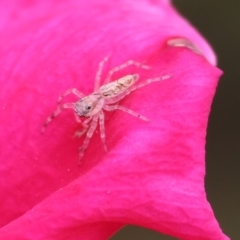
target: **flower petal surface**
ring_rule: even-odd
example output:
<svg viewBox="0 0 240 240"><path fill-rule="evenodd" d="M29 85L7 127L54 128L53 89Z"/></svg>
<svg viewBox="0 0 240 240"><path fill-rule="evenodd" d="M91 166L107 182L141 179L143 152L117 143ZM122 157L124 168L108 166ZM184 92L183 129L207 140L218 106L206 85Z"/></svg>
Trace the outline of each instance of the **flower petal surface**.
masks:
<svg viewBox="0 0 240 240"><path fill-rule="evenodd" d="M1 19L0 62L1 66L0 79L1 86L0 99L1 103L0 132L1 159L0 170L0 204L1 220L0 235L2 239L106 239L126 224L134 224L146 227L183 239L228 239L221 231L207 200L204 188L205 162L205 141L207 121L211 103L221 71L212 65L216 62L214 54L207 42L175 11L168 1L153 1L141 0L138 5L133 1L87 1L2 1L0 11ZM109 70L131 59L150 66L150 70L130 66L114 74L113 81L127 74L139 73L140 77L139 82L156 77L171 75L169 79L163 81L155 82L133 92L119 103L149 118L152 122L145 122L126 113L118 111L106 114L106 139L109 153L105 154L100 138L99 129L93 136L82 160L82 165L78 166L78 150L83 140L72 136L81 127L75 120L72 112L67 110L62 112L47 128L43 136L40 131L45 120L56 108L56 101L59 95L69 88L77 88L87 95L93 92L94 80L100 61L109 54L110 58L103 68L102 79L106 78ZM169 40L175 38L190 39L201 51L202 56L186 48L174 47L168 44ZM70 102L78 100L73 96L68 96L65 101Z"/></svg>

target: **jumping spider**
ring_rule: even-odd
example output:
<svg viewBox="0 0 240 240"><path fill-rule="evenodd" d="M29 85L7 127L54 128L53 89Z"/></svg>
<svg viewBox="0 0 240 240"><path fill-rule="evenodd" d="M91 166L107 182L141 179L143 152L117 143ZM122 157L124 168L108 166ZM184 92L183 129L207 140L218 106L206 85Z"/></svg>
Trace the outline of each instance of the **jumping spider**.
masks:
<svg viewBox="0 0 240 240"><path fill-rule="evenodd" d="M77 122L82 124L84 130L80 132L80 136L86 133L86 136L83 144L80 148L79 159L79 163L80 163L86 149L92 136L96 129L99 121L101 139L105 150L107 153L107 149L105 141L104 110L106 111L121 110L125 112L141 119L145 121L150 121L149 119L129 109L122 106L118 105L118 102L133 91L144 86L153 82L161 81L170 78L170 75L167 75L160 77L148 79L142 83L134 85L139 78L139 74L130 74L122 77L114 81L110 82L113 74L118 71L130 65L134 65L141 68L146 69L150 69L150 67L142 64L136 61L130 60L125 63L110 70L104 82L104 85L100 86L101 75L104 64L109 59L106 56L100 63L98 69L95 80L94 88L94 92L91 94L86 96L81 92L74 88L68 90L63 94L59 96L58 101L58 108L54 111L52 115L47 118L44 124L42 129L42 133L44 132L47 126L56 116L60 114L62 110L68 108L73 109L75 113L75 117ZM79 99L77 102L60 104L63 98L70 94L75 94ZM81 118L86 119L82 122Z"/></svg>

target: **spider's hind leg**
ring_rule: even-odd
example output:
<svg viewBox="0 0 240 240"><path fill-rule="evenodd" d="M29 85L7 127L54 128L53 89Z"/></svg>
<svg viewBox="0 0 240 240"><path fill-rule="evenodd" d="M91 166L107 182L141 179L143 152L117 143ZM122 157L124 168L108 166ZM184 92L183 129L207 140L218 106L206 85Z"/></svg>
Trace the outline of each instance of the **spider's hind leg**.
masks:
<svg viewBox="0 0 240 240"><path fill-rule="evenodd" d="M131 65L134 65L141 68L145 69L149 69L152 67L145 65L144 65L141 63L131 60L130 60L126 62L116 67L115 67L109 71L105 81L104 84L106 84L111 80L112 76L115 72L119 72L118 71L123 69Z"/></svg>
<svg viewBox="0 0 240 240"><path fill-rule="evenodd" d="M65 98L67 95L72 94L76 95L78 98L81 98L85 96L84 94L75 88L70 88L72 89L69 89L61 95L59 96L58 101L57 103L60 104L63 98Z"/></svg>
<svg viewBox="0 0 240 240"><path fill-rule="evenodd" d="M107 111L110 111L119 110L123 111L135 117L139 118L144 121L150 122L151 120L144 116L128 108L126 108L122 106L117 105L113 105L109 106L110 105L106 106L103 108Z"/></svg>
<svg viewBox="0 0 240 240"><path fill-rule="evenodd" d="M100 86L101 76L104 64L108 61L109 57L109 56L105 57L99 64L99 65L96 75L94 85L94 91L97 91L98 90Z"/></svg>

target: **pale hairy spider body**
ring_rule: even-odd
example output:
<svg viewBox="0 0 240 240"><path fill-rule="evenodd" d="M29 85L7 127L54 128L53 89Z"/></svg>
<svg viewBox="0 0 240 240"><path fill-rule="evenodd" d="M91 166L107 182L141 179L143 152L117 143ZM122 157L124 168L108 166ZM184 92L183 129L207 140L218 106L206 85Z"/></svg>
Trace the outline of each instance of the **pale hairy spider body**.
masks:
<svg viewBox="0 0 240 240"><path fill-rule="evenodd" d="M44 132L46 127L56 116L60 114L63 109L69 108L74 110L75 116L77 122L82 124L83 130L77 133L78 136L81 136L86 133L85 139L79 153L79 164L81 160L92 136L96 129L99 123L100 130L100 134L106 153L107 151L105 140L104 110L107 111L120 110L139 118L145 121L150 121L149 119L129 109L122 106L118 105L119 101L129 94L133 91L144 86L153 82L164 80L170 78L170 75L167 75L160 77L148 79L142 83L137 84L135 85L139 78L139 74L132 74L124 76L114 81L110 82L113 74L118 71L130 65L134 65L146 69L150 69L150 67L137 62L131 60L119 66L114 68L108 72L107 78L105 79L104 84L100 86L101 75L104 63L108 60L107 56L99 65L95 80L94 91L92 94L86 96L75 88L68 90L58 98L58 107L53 113L50 117L48 117L42 129L42 133ZM79 99L77 102L60 104L63 98L70 94L75 94Z"/></svg>

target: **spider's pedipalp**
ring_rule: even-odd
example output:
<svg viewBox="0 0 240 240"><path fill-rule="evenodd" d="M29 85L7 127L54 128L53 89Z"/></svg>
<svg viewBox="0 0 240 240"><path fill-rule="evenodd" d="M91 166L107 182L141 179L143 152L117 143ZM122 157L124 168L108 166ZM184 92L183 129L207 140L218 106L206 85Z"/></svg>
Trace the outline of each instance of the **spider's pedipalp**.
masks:
<svg viewBox="0 0 240 240"><path fill-rule="evenodd" d="M89 127L88 123L92 120L92 116L90 117L89 117L85 120L82 122L82 126L85 128L88 128Z"/></svg>
<svg viewBox="0 0 240 240"><path fill-rule="evenodd" d="M75 112L74 115L75 115L75 119L77 123L82 123L80 116Z"/></svg>

